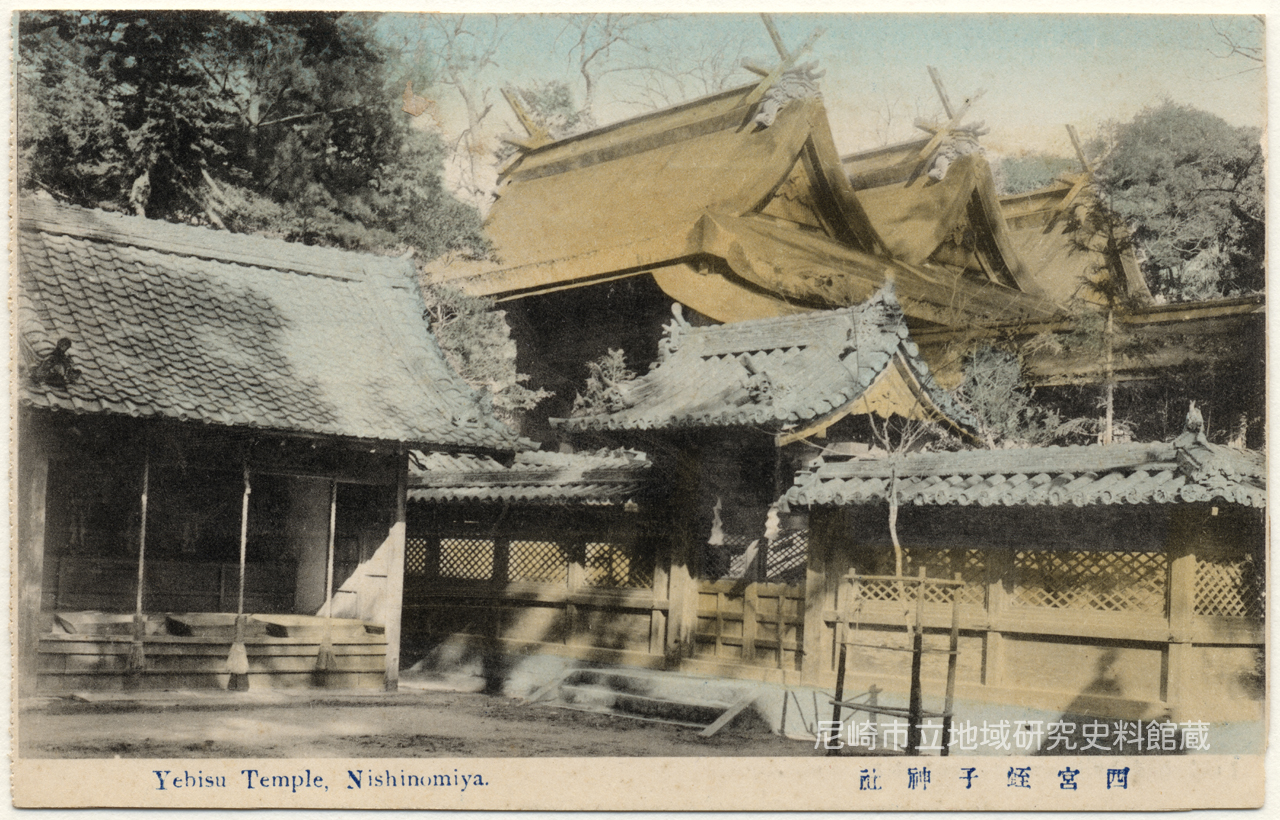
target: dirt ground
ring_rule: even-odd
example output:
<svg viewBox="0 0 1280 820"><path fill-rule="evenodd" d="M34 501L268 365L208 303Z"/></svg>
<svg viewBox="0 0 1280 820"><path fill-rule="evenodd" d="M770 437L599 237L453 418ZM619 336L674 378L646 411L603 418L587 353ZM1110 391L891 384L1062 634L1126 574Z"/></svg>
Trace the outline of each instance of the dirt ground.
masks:
<svg viewBox="0 0 1280 820"><path fill-rule="evenodd" d="M499 696L458 692L404 691L386 696L353 695L271 696L236 702L235 696L84 702L71 698L51 699L19 706L17 742L20 757L45 758L454 757L670 756L819 756L812 743L775 736L754 715L744 714L711 738L701 738L695 729L523 703Z"/></svg>

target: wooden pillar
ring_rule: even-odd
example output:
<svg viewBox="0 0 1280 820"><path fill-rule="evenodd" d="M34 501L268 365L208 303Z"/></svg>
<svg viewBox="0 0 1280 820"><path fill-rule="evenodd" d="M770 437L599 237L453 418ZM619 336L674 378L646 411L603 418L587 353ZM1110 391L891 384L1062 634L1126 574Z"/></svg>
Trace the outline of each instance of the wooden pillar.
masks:
<svg viewBox="0 0 1280 820"><path fill-rule="evenodd" d="M1203 531L1203 512L1178 505L1172 509L1168 535L1168 574L1169 640L1165 667L1164 698L1175 715L1187 704L1189 696L1193 694L1193 632L1196 576L1196 554Z"/></svg>
<svg viewBox="0 0 1280 820"><path fill-rule="evenodd" d="M564 544L567 561L567 584L569 598L565 605L564 618L564 641L565 645L574 644L581 623L578 605L574 601L574 596L587 585L585 548L586 544L585 529L590 528L594 531L601 525L596 521L587 519L588 523L583 523L580 518L578 525L570 530L561 525L560 532L568 534ZM547 536L552 541L558 536L553 532ZM591 642L588 635L587 644Z"/></svg>
<svg viewBox="0 0 1280 820"><path fill-rule="evenodd" d="M805 685L818 686L821 679L831 670L832 639L823 617L823 611L835 609L834 585L829 583L831 557L840 547L839 540L842 511L830 508L815 508L810 512L806 565L805 598L803 615L802 678Z"/></svg>
<svg viewBox="0 0 1280 820"><path fill-rule="evenodd" d="M228 658L228 690L244 691L249 689L249 666L246 643L246 615L244 611L248 526L251 490L250 472L247 455L243 465L243 487L240 526L238 587L237 596L237 614L233 641Z"/></svg>
<svg viewBox="0 0 1280 820"><path fill-rule="evenodd" d="M697 516L701 487L700 450L691 443L687 448L676 453L673 519L671 523L670 607L667 628L666 656L671 659L689 656L692 651L698 611L698 581L699 535L697 531Z"/></svg>
<svg viewBox="0 0 1280 820"><path fill-rule="evenodd" d="M998 687L1003 685L1005 661L1005 638L999 628L1007 613L1007 609L1013 594L1014 582L1014 547L1001 545L987 550L986 572L987 576L987 630L985 634L983 681L984 686Z"/></svg>
<svg viewBox="0 0 1280 820"><path fill-rule="evenodd" d="M647 544L652 545L654 553L654 570L652 587L654 599L664 599L670 609L670 589L671 546L669 538L656 539L650 536L652 524L647 522L641 527L642 536ZM659 655L664 654L666 648L668 616L666 611L656 608L651 609L650 622L650 634L649 653Z"/></svg>
<svg viewBox="0 0 1280 820"><path fill-rule="evenodd" d="M140 676L146 665L144 645L145 629L144 614L146 531L150 482L150 449L149 444L145 449L140 498L140 514L135 609L132 628L132 641L126 668L125 688L130 689L137 688L141 682Z"/></svg>
<svg viewBox="0 0 1280 820"><path fill-rule="evenodd" d="M19 443L17 457L18 496L17 525L17 545L18 695L22 697L35 695L38 679L38 650L41 631L41 616L49 458L43 439L43 431L32 429L35 423L29 414L20 411Z"/></svg>
<svg viewBox="0 0 1280 820"><path fill-rule="evenodd" d="M325 590L323 614L326 619L333 618L333 608L335 567L337 500L338 486L336 478L330 480L329 508L328 515L325 575Z"/></svg>
<svg viewBox="0 0 1280 820"><path fill-rule="evenodd" d="M388 549L386 587L384 594L383 623L387 642L385 688L389 692L398 690L401 643L407 527L406 518L408 454L402 447L398 456L397 480L395 502L395 519L388 536L386 548Z"/></svg>
<svg viewBox="0 0 1280 820"><path fill-rule="evenodd" d="M336 518L338 483L336 477L330 479L326 550L324 602L320 610L324 618L321 641L317 656L313 681L319 687L328 686L330 673L336 670L338 665L333 647L331 619L333 615L334 577L336 538Z"/></svg>

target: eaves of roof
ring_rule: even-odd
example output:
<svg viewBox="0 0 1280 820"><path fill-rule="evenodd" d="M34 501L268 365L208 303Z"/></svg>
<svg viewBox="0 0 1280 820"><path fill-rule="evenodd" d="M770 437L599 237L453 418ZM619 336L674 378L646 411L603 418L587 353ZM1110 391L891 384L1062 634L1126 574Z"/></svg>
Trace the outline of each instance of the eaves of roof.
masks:
<svg viewBox="0 0 1280 820"><path fill-rule="evenodd" d="M513 450L518 436L481 407L478 394L449 367L423 320L421 298L409 262L44 203L21 203L18 236L18 332L24 367L19 380L18 401L23 406L76 413L111 414L350 439L457 448ZM62 338L70 341L71 378L37 379L37 369Z"/></svg>
<svg viewBox="0 0 1280 820"><path fill-rule="evenodd" d="M789 504L816 506L845 506L885 503L895 480L899 505L989 506L1082 506L1129 504L1216 503L1262 508L1266 502L1265 471L1260 454L1234 451L1214 445L1191 443L1179 438L1178 443L1036 448L994 451L969 451L819 464L800 474L786 496Z"/></svg>
<svg viewBox="0 0 1280 820"><path fill-rule="evenodd" d="M624 449L592 453L550 453L527 451L518 453L514 464L504 465L491 458L471 455L415 454L411 461L408 496L410 501L439 503L464 502L582 505L620 505L636 499L644 493L651 465L644 453Z"/></svg>

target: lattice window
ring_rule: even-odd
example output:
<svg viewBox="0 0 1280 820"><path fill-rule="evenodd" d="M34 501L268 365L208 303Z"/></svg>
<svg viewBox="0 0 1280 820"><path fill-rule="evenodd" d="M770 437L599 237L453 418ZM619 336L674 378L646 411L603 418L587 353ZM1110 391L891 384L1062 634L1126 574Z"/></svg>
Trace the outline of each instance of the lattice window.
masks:
<svg viewBox="0 0 1280 820"><path fill-rule="evenodd" d="M406 538L405 571L406 576L422 576L427 574L428 568L428 558L429 540L424 538Z"/></svg>
<svg viewBox="0 0 1280 820"><path fill-rule="evenodd" d="M443 578L473 580L488 580L492 578L494 563L494 539L455 537L442 537L439 543L439 577Z"/></svg>
<svg viewBox="0 0 1280 820"><path fill-rule="evenodd" d="M586 542L585 547L585 584L589 586L615 588L647 588L653 585L653 560L617 544L604 542Z"/></svg>
<svg viewBox="0 0 1280 820"><path fill-rule="evenodd" d="M1013 600L1014 605L1067 609L1084 609L1102 611L1164 613L1168 562L1163 552L1018 551L1015 555L1015 580Z"/></svg>
<svg viewBox="0 0 1280 820"><path fill-rule="evenodd" d="M915 577L921 567L925 567L925 577L953 581L957 572L966 585L960 588L960 602L984 605L986 598L986 564L984 551L973 549L928 549L904 546L904 575ZM930 603L952 603L952 587L925 585L925 600Z"/></svg>
<svg viewBox="0 0 1280 820"><path fill-rule="evenodd" d="M808 530L800 530L789 534L771 543L766 557L765 582L795 584L804 581L807 556L808 540Z"/></svg>
<svg viewBox="0 0 1280 820"><path fill-rule="evenodd" d="M567 584L568 578L568 559L560 544L554 541L512 540L509 546L509 580Z"/></svg>
<svg viewBox="0 0 1280 820"><path fill-rule="evenodd" d="M1260 564L1252 555L1234 557L1199 555L1197 561L1194 612L1199 615L1207 615L1261 619L1265 611L1265 583Z"/></svg>

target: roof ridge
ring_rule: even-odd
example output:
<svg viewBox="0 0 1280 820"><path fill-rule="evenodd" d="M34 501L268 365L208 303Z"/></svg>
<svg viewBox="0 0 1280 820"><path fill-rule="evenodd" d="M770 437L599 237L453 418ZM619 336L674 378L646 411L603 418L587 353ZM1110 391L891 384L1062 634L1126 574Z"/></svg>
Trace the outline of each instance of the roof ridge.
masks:
<svg viewBox="0 0 1280 820"><path fill-rule="evenodd" d="M879 309L891 310L894 325L903 324L904 318L890 282L864 301L852 306L706 326L693 326L678 319L666 326L662 345L668 349L689 348L691 352L704 357L741 354L761 350L788 349L838 341L843 349L856 346L863 333L859 331L860 319Z"/></svg>
<svg viewBox="0 0 1280 820"><path fill-rule="evenodd" d="M396 275L413 277L412 262L403 258L315 245L251 234L238 233L34 199L24 199L19 203L18 214L19 229L136 247L174 255L351 281L376 281L393 284Z"/></svg>

